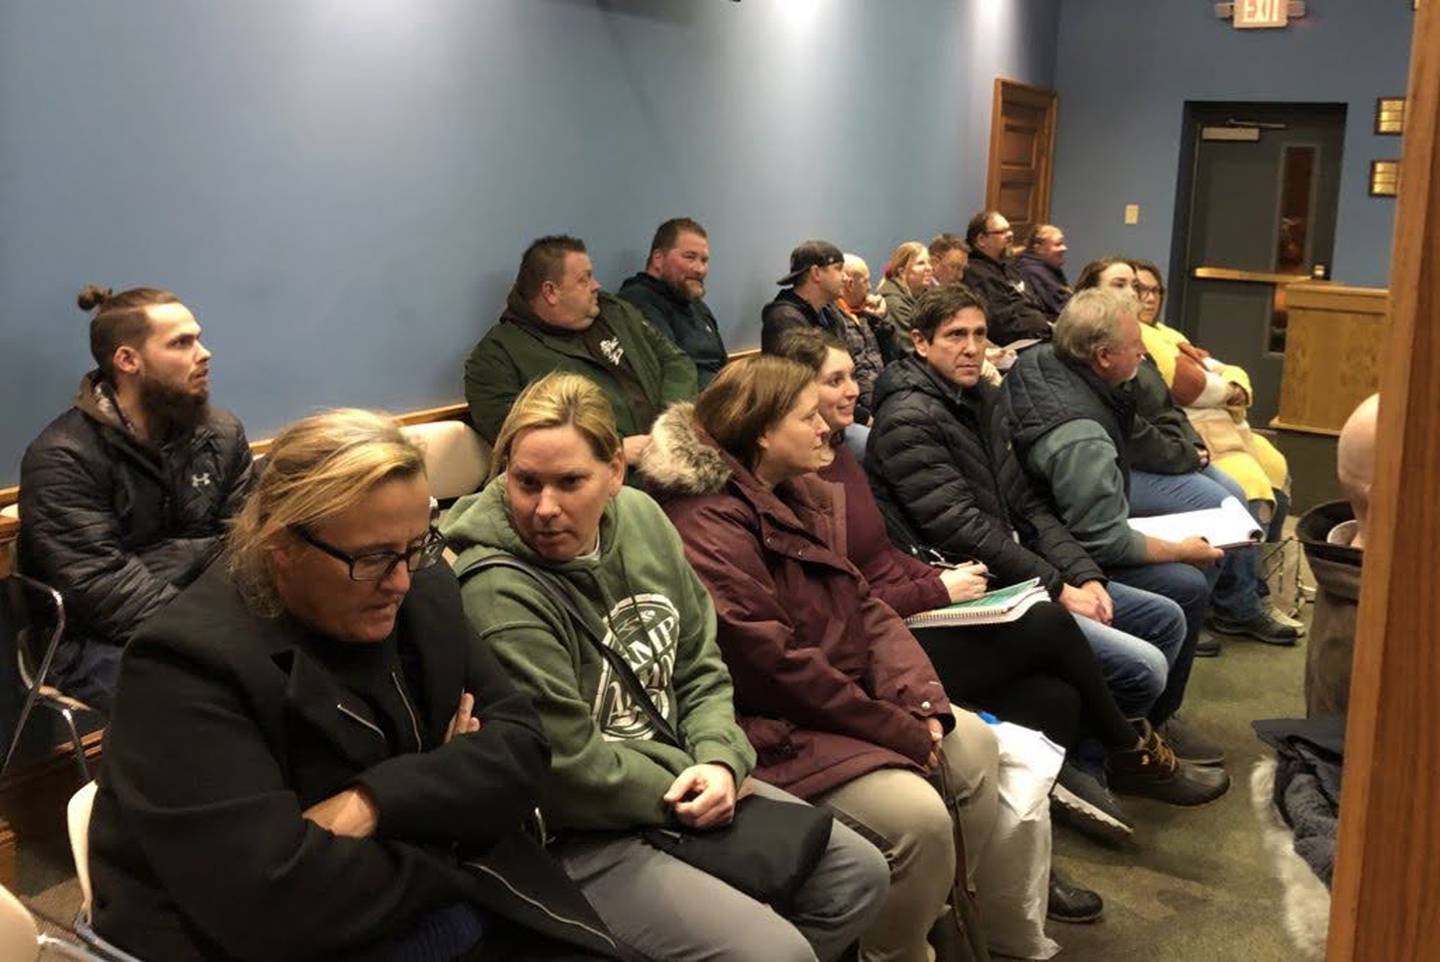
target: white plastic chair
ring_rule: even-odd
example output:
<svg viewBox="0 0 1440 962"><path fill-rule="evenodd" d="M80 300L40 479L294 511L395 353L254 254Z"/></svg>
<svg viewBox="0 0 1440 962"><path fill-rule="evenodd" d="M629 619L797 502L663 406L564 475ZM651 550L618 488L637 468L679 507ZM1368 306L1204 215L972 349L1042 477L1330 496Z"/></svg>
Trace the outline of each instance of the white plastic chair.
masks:
<svg viewBox="0 0 1440 962"><path fill-rule="evenodd" d="M31 912L14 894L0 885L0 958L8 962L38 962L43 952L85 962L107 962L103 958L88 951L83 947L40 931Z"/></svg>
<svg viewBox="0 0 1440 962"><path fill-rule="evenodd" d="M74 924L75 933L89 949L98 954L84 956L108 962L141 962L137 958L112 945L94 931L91 920L92 900L92 888L88 862L88 833L98 787L93 780L80 788L71 798L67 806L67 828L78 881L81 889L82 902Z"/></svg>
<svg viewBox="0 0 1440 962"><path fill-rule="evenodd" d="M450 420L402 426L402 433L422 449L432 496L443 502L473 493L481 486L489 469L492 453L490 446L468 425L461 421Z"/></svg>

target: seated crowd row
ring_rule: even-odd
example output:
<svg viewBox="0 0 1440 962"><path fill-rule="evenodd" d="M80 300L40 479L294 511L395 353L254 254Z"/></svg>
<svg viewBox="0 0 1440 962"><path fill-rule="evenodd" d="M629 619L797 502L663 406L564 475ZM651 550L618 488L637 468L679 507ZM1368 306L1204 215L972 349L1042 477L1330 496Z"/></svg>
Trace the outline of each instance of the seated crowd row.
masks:
<svg viewBox="0 0 1440 962"><path fill-rule="evenodd" d="M1284 460L1244 425L1249 382L1162 324L1160 274L1148 263L1109 259L1089 265L1072 292L1063 275L1064 235L1042 227L1026 254L1050 281L1025 283L1009 260L1011 234L999 213L982 212L960 239L901 245L873 296L864 263L821 241L802 243L764 316L764 354L729 362L703 295L709 240L693 220L662 224L647 267L613 297L600 291L580 241L547 236L527 249L502 320L483 337L465 367L473 425L494 447L490 482L438 517L419 452L387 417L355 410L317 414L284 430L256 469L238 420L208 405L208 362L195 317L165 290L82 291L96 364L75 402L27 451L21 473L21 568L63 591L73 624L57 666L64 685L111 715L91 843L96 925L103 936L147 958L726 958L914 960L963 931L983 954L987 934L1024 930L1028 893L1049 891L1052 917L1077 921L1099 915L1099 897L1059 881L1030 836L996 836L1000 749L978 710L1043 732L1068 752L1054 792L1058 814L1110 840L1134 831L1114 792L1198 805L1229 789L1220 751L1177 718L1203 627L1292 644L1297 630L1268 604L1257 551L1141 536L1127 519L1240 499L1274 532L1285 510ZM706 872L674 838L717 831L749 810L748 834L779 816L759 800L808 803L834 819L781 891ZM1052 597L1009 623L912 629L901 619L1034 577ZM995 350L990 323L1004 316L1013 350ZM1045 957L995 934L997 952ZM783 862L798 834L771 845Z"/></svg>

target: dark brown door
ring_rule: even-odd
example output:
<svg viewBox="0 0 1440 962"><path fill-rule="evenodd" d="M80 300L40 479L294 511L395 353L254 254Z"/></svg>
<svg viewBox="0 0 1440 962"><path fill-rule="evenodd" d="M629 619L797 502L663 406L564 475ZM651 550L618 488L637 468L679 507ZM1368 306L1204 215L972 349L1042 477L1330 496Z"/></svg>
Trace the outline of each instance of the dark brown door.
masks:
<svg viewBox="0 0 1440 962"><path fill-rule="evenodd" d="M1014 228L1017 240L1023 242L1035 225L1046 222L1049 212L1056 106L1056 94L1052 91L997 78L995 84L986 197L986 208L999 210Z"/></svg>

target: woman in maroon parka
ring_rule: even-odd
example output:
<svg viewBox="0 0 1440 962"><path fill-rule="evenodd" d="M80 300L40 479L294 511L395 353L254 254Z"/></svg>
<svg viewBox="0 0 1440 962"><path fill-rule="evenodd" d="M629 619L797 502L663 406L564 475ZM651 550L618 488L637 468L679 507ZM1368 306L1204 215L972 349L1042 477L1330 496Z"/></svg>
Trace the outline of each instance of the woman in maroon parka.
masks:
<svg viewBox="0 0 1440 962"><path fill-rule="evenodd" d="M997 745L992 731L971 713L952 709L929 660L893 610L875 597L846 554L844 491L813 474L830 459L829 430L818 412L813 372L793 361L758 355L726 365L696 403L675 405L657 420L639 472L683 537L687 558L715 599L720 647L734 679L737 716L760 756L755 776L830 809L879 845L892 865L891 891L876 926L862 938L862 958L924 960L926 934L946 903L957 862L950 813L926 776L944 774L965 839L965 864L986 918L1013 918L1024 906L987 896L986 868L1030 857L991 847L997 808Z"/></svg>

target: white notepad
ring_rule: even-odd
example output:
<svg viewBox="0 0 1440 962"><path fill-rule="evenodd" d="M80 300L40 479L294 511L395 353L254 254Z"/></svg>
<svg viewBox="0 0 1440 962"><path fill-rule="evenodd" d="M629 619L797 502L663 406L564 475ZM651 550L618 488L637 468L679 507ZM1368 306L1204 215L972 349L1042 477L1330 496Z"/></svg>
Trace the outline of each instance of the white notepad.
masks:
<svg viewBox="0 0 1440 962"><path fill-rule="evenodd" d="M1039 584L1038 577L1027 581L989 592L978 598L915 614L904 620L909 628L921 628L1000 623L1016 620L1035 604L1050 599L1047 590Z"/></svg>
<svg viewBox="0 0 1440 962"><path fill-rule="evenodd" d="M1225 498L1217 508L1130 519L1129 524L1133 529L1149 536L1175 543L1189 537L1202 537L1214 547L1225 548L1255 544L1264 540L1264 533L1246 507L1234 496Z"/></svg>

